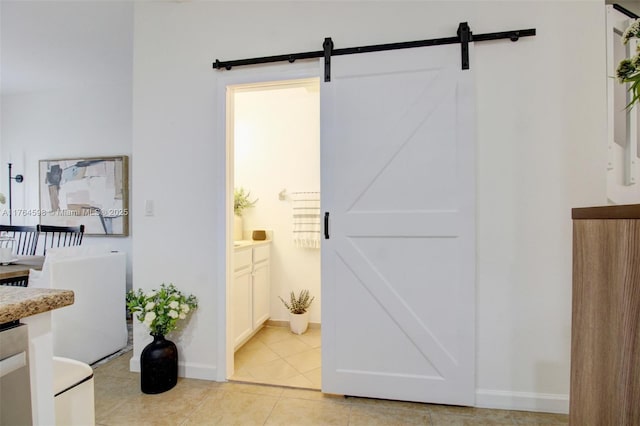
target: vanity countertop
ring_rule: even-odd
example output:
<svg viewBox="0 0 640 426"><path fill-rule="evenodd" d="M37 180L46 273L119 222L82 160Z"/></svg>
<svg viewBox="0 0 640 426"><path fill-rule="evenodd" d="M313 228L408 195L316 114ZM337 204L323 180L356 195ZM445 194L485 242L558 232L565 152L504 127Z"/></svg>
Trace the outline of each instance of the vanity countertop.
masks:
<svg viewBox="0 0 640 426"><path fill-rule="evenodd" d="M269 239L259 241L249 240L238 240L234 241L234 249L236 250L250 247L254 247L268 244L272 243L271 242L272 241Z"/></svg>
<svg viewBox="0 0 640 426"><path fill-rule="evenodd" d="M2 324L20 319L26 317L68 306L74 304L74 292L70 290L50 289L10 286L0 286L0 324Z"/></svg>

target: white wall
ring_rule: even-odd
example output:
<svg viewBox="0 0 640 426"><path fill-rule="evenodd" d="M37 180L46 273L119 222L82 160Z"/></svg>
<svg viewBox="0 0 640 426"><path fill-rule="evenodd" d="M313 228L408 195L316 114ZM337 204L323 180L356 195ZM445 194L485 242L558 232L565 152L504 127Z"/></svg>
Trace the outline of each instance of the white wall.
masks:
<svg viewBox="0 0 640 426"><path fill-rule="evenodd" d="M235 144L235 186L245 188L251 192L251 199L258 198L255 207L245 210L243 217L245 231L249 240L253 229L272 230L271 257L271 319L289 321L288 312L278 297L283 297L286 301L290 292L308 289L315 298L309 310L311 322L320 322L320 249L298 248L293 245L292 206L291 193L297 191L320 191L320 178L319 83L315 81L315 88L301 87L239 91L234 96L235 126L234 138ZM284 189L288 192L284 200L279 200L279 194Z"/></svg>
<svg viewBox="0 0 640 426"><path fill-rule="evenodd" d="M131 154L132 115L133 5L125 3L91 4L76 2L2 2L2 81L0 147L0 193L8 194L6 162L13 162L12 174L24 174L24 183L13 183L13 209L39 210L38 186L39 176L38 161L43 159L87 157ZM131 238L119 237L85 237L83 244L108 244L114 249L128 253L127 286L131 287ZM39 216L19 216L13 215L13 224L36 225L39 221ZM9 224L8 214L0 216L0 223Z"/></svg>
<svg viewBox="0 0 640 426"><path fill-rule="evenodd" d="M571 207L605 203L605 91L604 8L603 1L535 2L305 2L297 3L275 2L136 2L134 47L133 204L135 282L146 289L170 280L200 297L200 308L178 340L184 374L193 377L219 377L221 350L217 343L223 315L216 289L223 284L225 205L224 138L218 137L217 82L227 71L212 71L212 61L321 49L323 37L332 36L336 48L455 35L459 22L467 21L475 34L511 29L536 28L538 35L515 43L505 40L477 44L473 66L477 81L478 204L477 327L477 405L558 411L568 408L571 298ZM142 216L144 199L155 199L156 216ZM146 342L143 331L137 330L133 364Z"/></svg>
<svg viewBox="0 0 640 426"><path fill-rule="evenodd" d="M571 244L570 207L605 203L605 96L604 7L601 0L556 2L305 2L142 2L135 4L135 24L131 24L133 4L125 2L1 2L2 31L0 164L14 162L14 172L25 174L25 183L16 186L15 206L37 207L35 160L53 155L94 155L131 154L134 273L136 284L147 289L171 281L200 297L201 307L179 339L185 374L194 377L213 378L219 365L218 326L223 318L215 292L221 281L220 261L225 255L221 227L224 223L224 141L217 139L216 82L226 73L211 70L211 61L320 49L323 37L332 36L337 48L454 35L458 22L468 21L474 33L535 27L539 35L516 42L500 41L477 44L473 69L477 76L478 128L478 243L477 370L478 404L546 410L566 407L569 379ZM21 76L31 77L39 69L30 93L5 91L11 48L33 53ZM135 34L132 116L130 70L125 63ZM144 199L155 200L155 217L142 216ZM136 355L144 346L144 331L136 329ZM125 247L133 239L111 239ZM104 50L114 38L121 45ZM116 61L118 71L103 72ZM7 192L3 177L0 190Z"/></svg>

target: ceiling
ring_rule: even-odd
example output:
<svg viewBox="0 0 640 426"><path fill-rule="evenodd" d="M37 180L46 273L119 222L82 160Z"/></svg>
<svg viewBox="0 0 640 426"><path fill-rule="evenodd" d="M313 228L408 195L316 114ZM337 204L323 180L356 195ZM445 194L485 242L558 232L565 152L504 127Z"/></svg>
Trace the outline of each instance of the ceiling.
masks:
<svg viewBox="0 0 640 426"><path fill-rule="evenodd" d="M132 81L133 27L133 2L107 1L16 1L0 0L0 91L1 95L104 84L119 84Z"/></svg>
<svg viewBox="0 0 640 426"><path fill-rule="evenodd" d="M37 1L15 0L0 0L0 95L89 86L100 84L120 84L124 82L130 84L132 77L133 38L133 1L105 0L83 0L67 1L47 0ZM607 4L617 3L640 16L640 0L622 1L605 0Z"/></svg>

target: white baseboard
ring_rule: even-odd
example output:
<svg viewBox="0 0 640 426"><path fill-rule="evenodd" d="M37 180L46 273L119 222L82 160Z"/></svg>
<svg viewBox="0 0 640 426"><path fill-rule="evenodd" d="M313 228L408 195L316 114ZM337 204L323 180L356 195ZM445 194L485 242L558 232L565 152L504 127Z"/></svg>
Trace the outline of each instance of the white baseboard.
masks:
<svg viewBox="0 0 640 426"><path fill-rule="evenodd" d="M186 363L188 364L179 363L178 368L178 376L187 378L207 380L215 381L217 376L217 368L202 364ZM140 372L140 361L138 357L132 357L129 363L130 371L135 372Z"/></svg>
<svg viewBox="0 0 640 426"><path fill-rule="evenodd" d="M569 414L569 395L561 394L534 393L528 392L518 392L482 389L476 389L476 397L475 406L479 408L485 408L552 413L565 414ZM179 363L179 376L182 377L215 381L217 376L217 368L207 365L190 363L186 364ZM136 372L140 372L140 364L139 357L134 356L129 360L130 371Z"/></svg>
<svg viewBox="0 0 640 426"><path fill-rule="evenodd" d="M274 320L270 319L265 322L265 325L269 326L282 327L289 327L289 321L287 320ZM310 329L321 329L321 323L311 322L309 322L308 327Z"/></svg>
<svg viewBox="0 0 640 426"><path fill-rule="evenodd" d="M179 376L181 377L197 379L206 380L216 381L217 373L217 367L204 364L191 363L183 364L179 363Z"/></svg>
<svg viewBox="0 0 640 426"><path fill-rule="evenodd" d="M561 394L553 394L503 391L483 389L476 389L476 407L485 408L543 412L564 414L568 414L569 410L569 395Z"/></svg>
<svg viewBox="0 0 640 426"><path fill-rule="evenodd" d="M129 364L129 368L131 372L140 372L140 364L139 357L134 356L130 359Z"/></svg>

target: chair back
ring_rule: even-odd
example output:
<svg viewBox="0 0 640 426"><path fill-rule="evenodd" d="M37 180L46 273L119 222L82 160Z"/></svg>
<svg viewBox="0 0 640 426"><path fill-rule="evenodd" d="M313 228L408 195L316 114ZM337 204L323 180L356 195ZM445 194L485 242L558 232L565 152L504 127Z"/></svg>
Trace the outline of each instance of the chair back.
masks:
<svg viewBox="0 0 640 426"><path fill-rule="evenodd" d="M28 285L28 281L29 277L27 276L17 276L19 277L15 277L0 279L0 285L5 286L27 287Z"/></svg>
<svg viewBox="0 0 640 426"><path fill-rule="evenodd" d="M39 232L36 226L22 226L0 225L0 232L14 239L16 243L15 251L17 255L35 255L37 247Z"/></svg>
<svg viewBox="0 0 640 426"><path fill-rule="evenodd" d="M84 232L84 225L73 227L56 226L46 225L37 225L37 228L40 234L44 235L44 249L43 254L46 255L46 250L49 248L58 247L77 246L81 245Z"/></svg>

